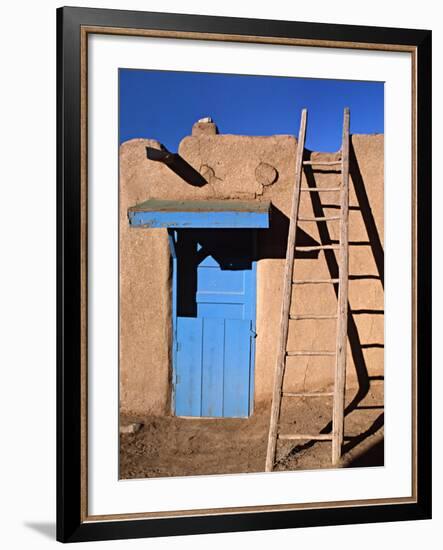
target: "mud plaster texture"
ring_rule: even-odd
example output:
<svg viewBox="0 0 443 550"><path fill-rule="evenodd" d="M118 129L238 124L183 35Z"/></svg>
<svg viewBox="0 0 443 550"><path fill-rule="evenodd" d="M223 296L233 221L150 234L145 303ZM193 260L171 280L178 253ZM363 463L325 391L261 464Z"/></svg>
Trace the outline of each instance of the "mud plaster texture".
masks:
<svg viewBox="0 0 443 550"><path fill-rule="evenodd" d="M296 139L292 136L255 137L217 134L215 124L198 122L180 145L178 153L208 181L206 186L196 187L186 184L165 165L146 159L146 146L160 148L155 140L137 139L122 143L120 151L120 425L136 422L143 424L139 431L120 435L120 478L263 471L279 330L283 275L288 225L294 182ZM234 199L272 202L271 228L259 231L258 245L256 353L254 373L254 413L249 419L184 419L171 416L171 310L171 263L166 229L129 228L127 209L150 198L178 200ZM353 135L351 141L350 170L349 255L349 307L345 434L343 466L383 465L383 355L384 350L383 245L383 135ZM283 401L281 417L282 431L302 433L330 432L331 402L326 399ZM285 379L285 389L289 391L316 391L333 389L333 357L294 357L289 359ZM330 467L330 442L279 442L276 470ZM299 320L290 322L288 349L335 349L335 320ZM294 286L293 313L336 313L337 289L335 285ZM338 269L335 251L296 253L294 279L337 278ZM333 216L339 213L339 193L302 193L300 216ZM311 245L337 243L338 222L300 222L297 243ZM334 171L305 169L301 186L338 187L341 175ZM306 151L306 157L315 160L335 160L339 155Z"/></svg>
<svg viewBox="0 0 443 550"><path fill-rule="evenodd" d="M193 419L170 416L154 416L136 417L144 425L135 434L120 434L120 479L260 472L264 472L269 419L269 409L261 409L248 419ZM384 462L383 399L383 384L375 381L361 402L345 418L345 437L342 460L338 467L355 467L382 466ZM331 468L331 446L330 442L284 441L278 443L275 471ZM331 399L318 401L314 404L305 399L287 403L282 412L283 430L301 433L309 430L330 431ZM351 389L347 395L346 404L351 405L355 394ZM125 417L126 422L132 419Z"/></svg>
<svg viewBox="0 0 443 550"><path fill-rule="evenodd" d="M122 436L122 449L126 449L130 440L141 441L147 429L155 434L155 427L181 430L185 425L191 430L196 421L201 429L218 430L217 423L228 428L230 422L243 428L249 421L265 438L271 400L279 331L286 243L295 172L296 138L286 135L263 137L215 134L215 129L198 122L192 134L181 141L178 153L207 179L208 184L200 188L188 185L165 165L146 159L146 147L161 147L155 140L135 139L121 144L120 151L120 404L121 421L142 420L145 427L136 434ZM235 199L272 202L270 230L258 230L256 353L254 372L254 414L249 420L188 420L171 418L171 343L172 339L171 262L166 229L129 228L127 209L150 198L181 200ZM384 228L383 159L384 135L353 135L351 139L349 237L349 302L347 388L348 409L353 410L367 397L373 395L378 404L383 403L384 345L383 242ZM331 390L333 382L333 357L290 357L286 371L285 389L289 391L308 391ZM336 320L297 320L290 322L288 349L319 350L335 349ZM336 313L338 288L334 285L301 285L294 287L292 305L294 313ZM336 251L296 252L294 279L337 278L338 270ZM297 238L299 245L337 244L339 224L334 221L322 222L300 222ZM300 216L331 216L339 214L339 193L305 193L300 202ZM339 187L341 175L334 170L305 168L301 186ZM303 407L312 408L312 404L292 405L289 423L304 417ZM306 158L323 161L339 159L339 154L306 152ZM361 434L372 427L373 415L361 413ZM327 404L318 403L317 410L323 410L323 428L331 418ZM122 477L132 477L130 470L122 458Z"/></svg>

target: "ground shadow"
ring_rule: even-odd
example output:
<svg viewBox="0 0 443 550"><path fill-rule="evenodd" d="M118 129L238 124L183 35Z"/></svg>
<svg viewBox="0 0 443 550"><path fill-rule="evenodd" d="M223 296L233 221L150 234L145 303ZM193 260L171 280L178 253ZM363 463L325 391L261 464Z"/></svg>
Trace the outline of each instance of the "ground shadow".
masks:
<svg viewBox="0 0 443 550"><path fill-rule="evenodd" d="M384 465L384 439L381 439L361 454L348 463L348 467L363 467L380 466Z"/></svg>
<svg viewBox="0 0 443 550"><path fill-rule="evenodd" d="M24 522L24 526L37 532L49 539L55 540L56 536L56 526L55 522Z"/></svg>
<svg viewBox="0 0 443 550"><path fill-rule="evenodd" d="M381 413L367 430L354 437L348 438L347 442L343 446L342 452L344 454L350 451L360 443L370 436L374 434L382 428L384 424L384 413Z"/></svg>

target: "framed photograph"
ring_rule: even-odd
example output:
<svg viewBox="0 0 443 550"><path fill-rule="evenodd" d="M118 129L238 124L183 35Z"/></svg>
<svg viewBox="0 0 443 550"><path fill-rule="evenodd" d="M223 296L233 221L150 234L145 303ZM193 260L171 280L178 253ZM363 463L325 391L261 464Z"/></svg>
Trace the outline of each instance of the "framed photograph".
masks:
<svg viewBox="0 0 443 550"><path fill-rule="evenodd" d="M81 8L60 8L57 13L58 51L58 454L57 539L66 542L421 519L431 518L431 31Z"/></svg>

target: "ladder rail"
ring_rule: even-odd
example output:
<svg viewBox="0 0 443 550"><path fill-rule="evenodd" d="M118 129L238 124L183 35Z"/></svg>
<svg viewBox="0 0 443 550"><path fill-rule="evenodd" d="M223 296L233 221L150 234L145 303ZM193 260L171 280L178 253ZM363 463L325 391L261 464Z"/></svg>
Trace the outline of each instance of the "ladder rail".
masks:
<svg viewBox="0 0 443 550"><path fill-rule="evenodd" d="M303 161L307 113L306 108L302 111L296 159L295 186L291 208L283 286L283 295L281 311L281 326L274 383L265 470L272 471L275 460L278 439L299 440L303 439L328 441L332 442L332 462L334 466L340 461L344 437L344 421L346 374L348 303L349 258L349 155L350 133L350 109L345 107L343 121L341 160L322 163L321 161ZM278 430L283 397L317 397L331 395L333 399L332 422L332 432L327 434L280 434ZM286 358L293 356L315 356L324 355L335 356L334 388L333 392L291 392L283 391L283 384L286 366ZM307 350L303 351L287 351L289 322L292 319L336 319L336 345L334 351ZM338 284L337 314L316 314L290 315L293 284L310 284L330 283ZM294 257L296 250L339 250L339 271L338 278L325 279L293 280ZM320 217L306 218L298 216L301 191L340 191L340 217ZM329 221L329 219L338 219L340 236L338 245L296 246L296 235L299 221ZM340 188L311 188L301 187L303 165L340 164L341 184Z"/></svg>
<svg viewBox="0 0 443 550"><path fill-rule="evenodd" d="M297 228L297 221L300 199L300 193L303 165L303 157L306 134L307 110L303 109L301 114L301 118L297 148L294 193L292 202L287 244L286 258L283 285L283 295L281 311L281 327L277 358L276 370L274 377L274 386L268 440L268 444L265 469L267 472L272 471L275 459L277 440L278 423L280 414L281 402L281 391L285 366L286 351L289 323L289 309L290 311L294 259Z"/></svg>
<svg viewBox="0 0 443 550"><path fill-rule="evenodd" d="M349 139L350 115L349 108L344 109L342 145L342 181L340 197L341 214L340 229L339 278L337 313L336 358L332 424L333 426L332 451L332 462L335 466L340 460L342 451L344 428L345 389L346 375L347 335L349 258L348 251L348 228L349 206Z"/></svg>

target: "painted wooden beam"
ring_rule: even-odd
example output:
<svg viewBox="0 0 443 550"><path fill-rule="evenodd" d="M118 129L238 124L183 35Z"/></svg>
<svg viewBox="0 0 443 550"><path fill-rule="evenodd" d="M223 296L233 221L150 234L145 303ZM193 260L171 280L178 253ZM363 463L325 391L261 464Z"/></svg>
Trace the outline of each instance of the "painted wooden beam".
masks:
<svg viewBox="0 0 443 550"><path fill-rule="evenodd" d="M152 199L127 210L130 227L149 228L169 228L173 229L188 228L269 228L270 202L218 201L161 201Z"/></svg>

